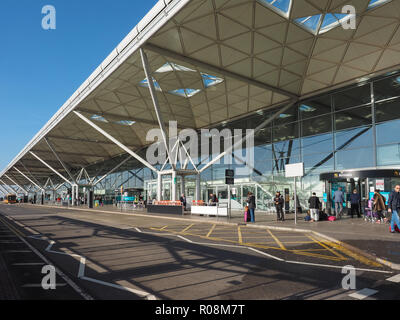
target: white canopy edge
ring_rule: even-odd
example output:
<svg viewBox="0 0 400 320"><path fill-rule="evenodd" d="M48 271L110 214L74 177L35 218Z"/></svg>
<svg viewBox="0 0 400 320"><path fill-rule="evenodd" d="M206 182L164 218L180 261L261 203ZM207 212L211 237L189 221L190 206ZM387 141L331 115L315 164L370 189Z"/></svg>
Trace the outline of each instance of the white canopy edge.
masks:
<svg viewBox="0 0 400 320"><path fill-rule="evenodd" d="M135 52L146 43L147 40L161 28L191 0L160 0L152 9L122 41L100 65L63 105L59 110L44 126L0 174L0 178L5 174L19 161L40 141L58 124L69 114L110 75Z"/></svg>

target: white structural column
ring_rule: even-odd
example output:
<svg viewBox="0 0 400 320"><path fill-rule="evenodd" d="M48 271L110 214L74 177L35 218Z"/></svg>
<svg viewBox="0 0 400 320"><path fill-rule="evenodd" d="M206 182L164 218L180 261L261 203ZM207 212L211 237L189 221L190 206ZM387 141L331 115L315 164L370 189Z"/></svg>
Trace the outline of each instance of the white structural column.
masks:
<svg viewBox="0 0 400 320"><path fill-rule="evenodd" d="M177 199L177 176L176 171L174 171L172 172L171 189L171 199L172 201L176 201Z"/></svg>
<svg viewBox="0 0 400 320"><path fill-rule="evenodd" d="M128 156L128 157L115 167L102 177L91 186L95 187L95 186L100 183L110 175L116 171L119 168L132 158L132 156Z"/></svg>
<svg viewBox="0 0 400 320"><path fill-rule="evenodd" d="M200 179L201 177L199 173L196 177L196 188L195 192L196 192L195 196L195 200L198 201L202 200L201 199L201 179Z"/></svg>
<svg viewBox="0 0 400 320"><path fill-rule="evenodd" d="M16 194L16 191L7 184L2 180L0 180L0 181L3 185L3 187L6 191L7 189L8 188L8 190L11 190L11 194ZM7 188L5 188L6 186Z"/></svg>
<svg viewBox="0 0 400 320"><path fill-rule="evenodd" d="M41 190L43 190L43 188L33 181L18 169L15 166L14 169L15 170L20 174L26 179L34 185Z"/></svg>
<svg viewBox="0 0 400 320"><path fill-rule="evenodd" d="M48 146L62 166L69 176L74 183L76 183L76 182L71 173L67 167L61 159L58 154L55 150L55 149L51 142L46 138L44 139Z"/></svg>
<svg viewBox="0 0 400 320"><path fill-rule="evenodd" d="M66 178L62 175L56 170L49 165L43 160L34 153L30 151L30 154L33 155L33 156L47 167L61 178L66 182L71 185L73 184Z"/></svg>
<svg viewBox="0 0 400 320"><path fill-rule="evenodd" d="M167 155L171 161L172 162L169 151L168 138L166 132L165 126L162 117L161 112L159 107L159 103L156 91L153 80L151 69L148 60L147 56L143 49L141 47L140 52L143 66L144 70L148 83L149 89L154 107L159 125L163 138L163 140L166 150ZM171 163L175 171L175 168L176 170L175 164Z"/></svg>
<svg viewBox="0 0 400 320"><path fill-rule="evenodd" d="M158 173L157 184L157 200L160 201L162 200L162 189L163 181L162 174L160 173Z"/></svg>
<svg viewBox="0 0 400 320"><path fill-rule="evenodd" d="M28 192L25 188L22 187L18 184L12 179L7 175L5 174L3 175L9 180L20 189L21 189L27 196Z"/></svg>
<svg viewBox="0 0 400 320"><path fill-rule="evenodd" d="M2 192L3 192L5 196L9 194L9 190L8 192L7 189L0 185L0 190L2 190Z"/></svg>
<svg viewBox="0 0 400 320"><path fill-rule="evenodd" d="M181 175L181 185L180 192L181 194L185 194L185 176L183 175Z"/></svg>
<svg viewBox="0 0 400 320"><path fill-rule="evenodd" d="M121 143L116 139L102 129L77 111L73 111L78 117L88 124L93 128L118 146L129 154L147 167L154 171L154 172L158 172L158 170L153 166L134 152L130 149Z"/></svg>

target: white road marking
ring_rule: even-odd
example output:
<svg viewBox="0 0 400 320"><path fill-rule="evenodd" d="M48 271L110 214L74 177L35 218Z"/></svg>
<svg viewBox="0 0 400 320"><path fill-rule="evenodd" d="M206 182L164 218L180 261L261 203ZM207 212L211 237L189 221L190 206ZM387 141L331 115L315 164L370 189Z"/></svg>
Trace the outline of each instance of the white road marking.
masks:
<svg viewBox="0 0 400 320"><path fill-rule="evenodd" d="M396 275L386 280L388 281L396 283L400 283L400 274Z"/></svg>
<svg viewBox="0 0 400 320"><path fill-rule="evenodd" d="M70 256L74 258L79 258L80 263L78 273L78 278L84 280L111 287L121 290L127 291L135 294L148 300L158 300L155 296L150 294L150 293L139 290L134 289L119 285L91 278L85 276L86 258L82 256L73 253L69 250L64 248L60 249L65 252L56 251L52 250L52 248L56 242L50 239L48 247L44 250L51 253ZM37 236L35 238L39 240ZM96 266L95 264L91 263L92 264Z"/></svg>
<svg viewBox="0 0 400 320"><path fill-rule="evenodd" d="M258 253L262 255L281 262L297 264L314 266L328 268L332 268L343 269L344 266L327 265L302 262L292 261L288 261L280 258L261 251L250 247L244 246L230 245L222 244L206 243L196 242L188 239L180 235L165 233L166 234L158 233L146 232L139 229L140 228L135 228L138 232L147 234L156 235L161 235L166 236L177 237L181 239L190 243L195 244L207 246L211 246L228 247L234 248L247 249ZM394 274L390 271L386 271L370 269L355 268L356 271L374 272L381 273Z"/></svg>
<svg viewBox="0 0 400 320"><path fill-rule="evenodd" d="M21 287L26 288L43 288L42 284L24 284L26 285L22 285ZM56 284L56 287L64 287L68 284L64 283L59 283L61 284Z"/></svg>
<svg viewBox="0 0 400 320"><path fill-rule="evenodd" d="M362 300L371 296L379 292L377 291L372 289L366 288L362 290L349 295L351 297L360 300Z"/></svg>

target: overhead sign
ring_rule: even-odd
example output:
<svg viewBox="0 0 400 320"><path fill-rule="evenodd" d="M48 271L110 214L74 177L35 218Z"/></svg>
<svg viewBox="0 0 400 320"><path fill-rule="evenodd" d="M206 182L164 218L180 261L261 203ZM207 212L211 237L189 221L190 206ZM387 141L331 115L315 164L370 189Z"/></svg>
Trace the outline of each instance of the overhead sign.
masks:
<svg viewBox="0 0 400 320"><path fill-rule="evenodd" d="M303 177L304 175L304 163L295 163L297 164L293 164L287 165L285 166L286 176L286 178Z"/></svg>

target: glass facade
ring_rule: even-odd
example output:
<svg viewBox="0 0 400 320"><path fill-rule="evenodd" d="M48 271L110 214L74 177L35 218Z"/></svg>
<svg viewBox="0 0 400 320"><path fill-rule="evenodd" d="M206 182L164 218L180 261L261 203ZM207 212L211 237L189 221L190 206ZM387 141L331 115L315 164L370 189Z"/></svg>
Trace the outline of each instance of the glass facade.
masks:
<svg viewBox="0 0 400 320"><path fill-rule="evenodd" d="M400 136L397 132L400 127L400 75L392 75L303 101L282 114L255 135L255 162L250 174L236 177L236 186L234 198L241 203L249 190L258 194L259 206L267 210L266 204L275 192L289 189L291 195L294 185L293 179L285 179L284 170L287 163L305 162L305 176L299 184L300 200L304 205L312 192L316 192L321 198L325 189L320 179L320 173L342 170L387 167L400 167ZM106 190L113 190L123 184L124 188L142 188L148 190L147 197L154 198L156 194L155 176L147 168L112 175L105 180L102 187ZM224 182L225 169L235 169L236 165L216 164L201 174L203 200L208 200L208 194L220 192L222 197L227 197ZM217 129L227 128L234 129L254 129L278 110L266 110L226 124ZM194 180L189 177L186 183L186 192L193 193ZM166 181L164 196L168 198L170 187Z"/></svg>

